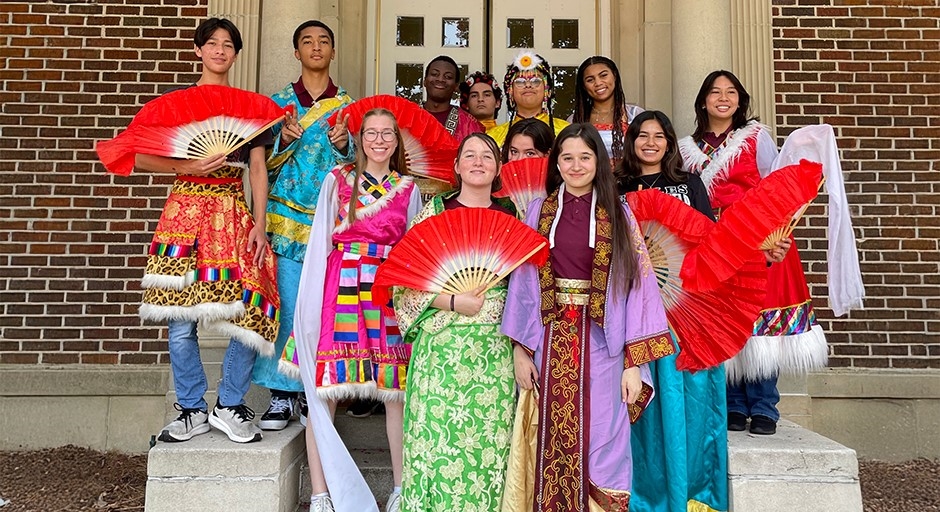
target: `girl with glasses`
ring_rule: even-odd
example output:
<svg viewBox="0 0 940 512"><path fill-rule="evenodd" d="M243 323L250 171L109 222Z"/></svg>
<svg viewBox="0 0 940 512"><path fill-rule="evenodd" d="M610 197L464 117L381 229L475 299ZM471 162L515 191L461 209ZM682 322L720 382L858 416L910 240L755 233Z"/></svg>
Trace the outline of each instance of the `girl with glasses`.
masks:
<svg viewBox="0 0 940 512"><path fill-rule="evenodd" d="M307 432L308 456L315 493L327 492L327 479L317 451L323 437L335 434L330 417L338 400L376 398L385 402L387 435L392 458L394 485L385 510L397 511L402 477L402 435L403 403L411 346L403 341L394 317L387 305L371 303L371 287L376 269L404 234L409 223L422 207L419 191L408 172L403 140L394 115L386 109L373 109L365 114L358 138L356 163L333 169L324 181L304 261L294 325L294 334L285 350L282 364L289 370L299 368L310 404L310 417L314 424ZM323 453L322 459L329 461L344 454ZM372 499L371 506L352 510L372 510L375 503ZM339 500L351 498L333 496L339 510ZM372 495L352 498L370 500Z"/></svg>
<svg viewBox="0 0 940 512"><path fill-rule="evenodd" d="M520 120L532 118L537 119L547 124L556 135L569 123L563 120L554 118L552 114L552 107L554 100L554 83L550 65L542 56L529 51L522 51L508 68L504 80L504 88L506 92L509 121L488 130L487 133L502 147L510 127Z"/></svg>

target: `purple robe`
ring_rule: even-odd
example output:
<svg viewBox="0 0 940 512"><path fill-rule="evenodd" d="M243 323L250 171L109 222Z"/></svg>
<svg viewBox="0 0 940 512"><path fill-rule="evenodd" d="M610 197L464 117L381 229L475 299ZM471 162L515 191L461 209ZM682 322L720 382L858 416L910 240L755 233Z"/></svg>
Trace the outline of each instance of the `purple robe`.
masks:
<svg viewBox="0 0 940 512"><path fill-rule="evenodd" d="M589 440L587 473L595 486L618 491L630 491L632 479L632 462L630 442L630 417L627 404L621 402L620 382L624 366L625 346L638 340L646 340L667 332L666 316L656 281L649 262L636 222L628 208L624 205L637 254L639 278L626 296L609 285L606 295L605 327L601 328L596 322L590 321L589 382L590 402L589 417L581 420L589 431ZM540 366L547 327L541 321L540 288L536 266L525 263L512 273L501 328L502 333L534 352L534 361ZM536 230L544 198L534 199L527 209L526 224ZM559 222L555 240L583 239L587 243L587 235L584 231L572 233L566 232L566 222ZM643 382L651 384L648 367L643 363L641 370Z"/></svg>

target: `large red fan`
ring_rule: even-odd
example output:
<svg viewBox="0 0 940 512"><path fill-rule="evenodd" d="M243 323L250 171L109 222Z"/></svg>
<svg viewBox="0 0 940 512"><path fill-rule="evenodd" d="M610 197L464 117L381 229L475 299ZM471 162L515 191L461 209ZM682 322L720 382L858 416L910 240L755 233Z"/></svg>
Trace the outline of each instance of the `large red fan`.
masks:
<svg viewBox="0 0 940 512"><path fill-rule="evenodd" d="M519 265L528 261L540 266L547 261L549 250L547 239L517 219L504 213L484 208L461 208L442 212L419 223L409 230L377 270L372 290L374 303L388 303L391 286L400 286L428 292L458 294L481 288L487 289L504 278Z"/></svg>
<svg viewBox="0 0 940 512"><path fill-rule="evenodd" d="M548 157L528 158L508 162L502 166L500 173L502 188L494 193L494 197L509 197L515 205L518 212L524 217L527 206L535 197L546 198L546 184Z"/></svg>
<svg viewBox="0 0 940 512"><path fill-rule="evenodd" d="M126 130L111 140L98 142L96 149L100 159L108 171L120 175L129 175L133 169L136 153L186 159L200 159L219 154L229 154L281 120L288 109L281 108L267 96L231 87L216 85L203 85L169 92L146 103L134 118Z"/></svg>
<svg viewBox="0 0 940 512"><path fill-rule="evenodd" d="M361 128L364 115L375 108L383 108L392 112L395 117L403 138L405 151L410 173L456 185L454 165L457 155L458 143L434 117L414 102L391 95L378 95L358 100L332 115L328 120L330 126L335 125L338 116L349 114L348 128L351 133L358 134Z"/></svg>
<svg viewBox="0 0 940 512"><path fill-rule="evenodd" d="M762 254L754 248L732 257L744 260L733 275L710 291L700 292L688 290L682 277L684 263L711 234L715 226L713 222L698 211L679 200L654 189L649 189L627 194L627 199L644 235L653 270L657 278L671 329L680 346L680 352L676 364L678 369L694 371L715 366L732 357L743 348L753 329L753 325L765 300L767 272Z"/></svg>
<svg viewBox="0 0 940 512"><path fill-rule="evenodd" d="M747 191L742 198L721 213L717 224L710 237L696 252L696 257L687 260L682 270L682 277L686 282L686 288L694 290L708 290L713 289L736 272L748 257L748 249L760 249L768 237L780 231L791 223L795 213L817 196L822 176L822 165L802 159L800 163L782 168L761 179L757 186Z"/></svg>

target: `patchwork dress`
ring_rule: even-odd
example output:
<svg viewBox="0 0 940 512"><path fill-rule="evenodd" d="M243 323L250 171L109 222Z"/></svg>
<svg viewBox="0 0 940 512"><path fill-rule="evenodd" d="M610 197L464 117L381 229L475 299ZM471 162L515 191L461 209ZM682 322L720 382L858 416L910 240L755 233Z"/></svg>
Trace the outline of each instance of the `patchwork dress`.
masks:
<svg viewBox="0 0 940 512"><path fill-rule="evenodd" d="M288 341L279 364L280 371L302 376L308 396L314 388L322 399L368 398L401 401L404 397L411 346L403 341L393 314L387 305L371 303L371 287L377 267L404 234L410 221L421 209L420 194L411 177L392 172L380 183L369 182L365 173L357 191L353 191L354 170L351 165L333 170L324 181L302 271L294 322L294 337ZM350 223L346 212L351 200L356 204L356 221Z"/></svg>
<svg viewBox="0 0 940 512"><path fill-rule="evenodd" d="M172 320L201 321L203 325L253 348L261 354L270 355L274 353L274 343L279 325L279 299L277 291L275 256L268 250L260 267L254 264L252 255L248 250L248 234L255 225L244 194L242 177L246 170L250 148L270 141L270 135L257 139L234 153L223 168L205 177L178 175L166 202L149 250L146 271L140 287L144 288L143 302L139 310L140 317L148 321L165 322Z"/></svg>

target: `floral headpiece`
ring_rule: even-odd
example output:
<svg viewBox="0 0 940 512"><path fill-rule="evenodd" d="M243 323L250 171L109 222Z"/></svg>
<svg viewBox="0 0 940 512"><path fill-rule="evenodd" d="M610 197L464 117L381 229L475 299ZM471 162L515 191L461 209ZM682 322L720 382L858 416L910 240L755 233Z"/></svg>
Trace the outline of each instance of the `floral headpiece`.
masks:
<svg viewBox="0 0 940 512"><path fill-rule="evenodd" d="M494 115L499 112L502 104L502 91L497 82L495 77L491 74L480 71L476 71L468 76L467 79L459 84L460 98L460 107L466 110L468 105L470 91L473 86L479 83L486 83L492 87L494 96L496 100L496 107Z"/></svg>
<svg viewBox="0 0 940 512"><path fill-rule="evenodd" d="M549 111L554 95L554 83L550 65L545 58L531 51L522 51L517 56L512 63L507 67L507 71L504 79L504 88L507 98L507 106L510 112L515 112L515 103L512 97L512 92L513 82L524 72L529 72L533 71L541 75L545 83L545 96L543 102L543 110Z"/></svg>

